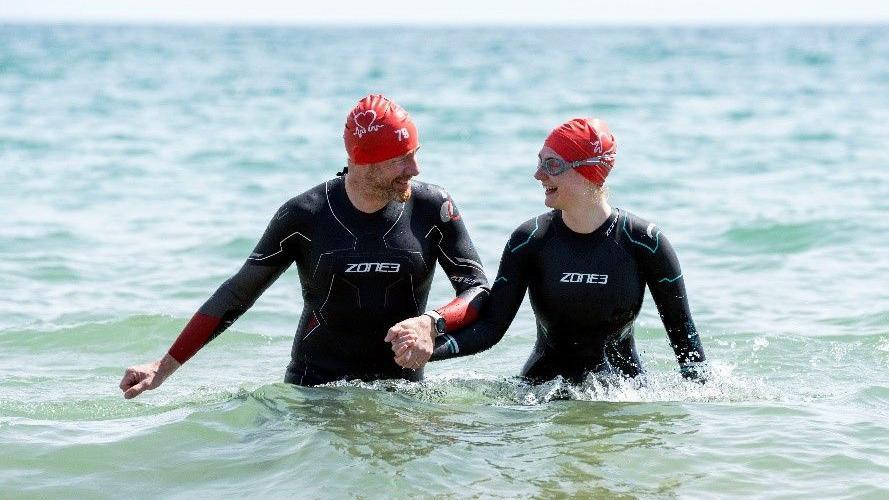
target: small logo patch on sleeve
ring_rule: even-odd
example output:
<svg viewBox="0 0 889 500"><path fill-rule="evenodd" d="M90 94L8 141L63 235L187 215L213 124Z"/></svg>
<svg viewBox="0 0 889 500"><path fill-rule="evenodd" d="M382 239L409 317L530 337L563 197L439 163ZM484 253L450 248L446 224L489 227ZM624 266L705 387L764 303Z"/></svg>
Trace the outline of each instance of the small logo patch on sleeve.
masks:
<svg viewBox="0 0 889 500"><path fill-rule="evenodd" d="M440 217L443 222L447 222L460 220L460 216L456 208L450 200L449 198L442 203L440 210Z"/></svg>

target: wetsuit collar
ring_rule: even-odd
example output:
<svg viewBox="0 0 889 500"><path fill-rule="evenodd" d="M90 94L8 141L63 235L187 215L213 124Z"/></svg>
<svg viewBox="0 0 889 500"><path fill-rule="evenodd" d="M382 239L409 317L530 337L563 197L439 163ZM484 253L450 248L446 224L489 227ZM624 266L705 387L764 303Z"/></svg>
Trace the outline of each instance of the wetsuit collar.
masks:
<svg viewBox="0 0 889 500"><path fill-rule="evenodd" d="M394 220L404 209L404 203L395 201L388 202L383 208L371 213L363 212L353 205L346 192L344 177L337 177L331 180L331 202L338 212L342 212L343 222L353 230L359 229L361 233L368 229L372 231L378 226L391 225Z"/></svg>
<svg viewBox="0 0 889 500"><path fill-rule="evenodd" d="M563 219L561 210L555 210L556 215L555 219L558 229L563 232L567 238L574 239L588 243L592 243L596 244L603 240L614 233L620 213L620 208L613 207L611 215L597 228L592 233L578 233L570 229L565 223Z"/></svg>

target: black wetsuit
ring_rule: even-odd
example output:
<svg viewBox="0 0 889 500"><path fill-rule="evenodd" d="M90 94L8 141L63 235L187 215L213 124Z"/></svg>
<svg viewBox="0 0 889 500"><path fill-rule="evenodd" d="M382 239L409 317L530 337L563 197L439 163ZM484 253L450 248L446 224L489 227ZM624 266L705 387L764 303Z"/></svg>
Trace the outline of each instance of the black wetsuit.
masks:
<svg viewBox="0 0 889 500"><path fill-rule="evenodd" d="M523 376L533 381L545 381L559 375L574 381L580 380L589 372L618 371L626 376L634 377L642 371L633 336L634 323L643 302L645 287L649 287L684 375L695 377L694 364L704 360L704 353L689 310L684 283L676 255L666 238L655 226L629 213L615 209L602 226L588 234L575 233L564 224L561 211L551 211L528 221L515 230L504 250L498 274L480 319L470 327L437 338L433 360L472 354L489 348L501 339L516 313L528 288L537 323L537 339L535 347L522 372Z"/></svg>
<svg viewBox="0 0 889 500"><path fill-rule="evenodd" d="M440 187L412 180L412 197L405 203L393 201L377 212L368 214L357 210L347 197L344 178L333 178L288 201L278 210L251 256L237 274L223 284L198 312L169 351L181 363L233 323L292 262L297 263L305 306L295 338L285 381L296 384L313 385L343 379L371 380L385 378L422 379L422 370L405 370L395 363L391 346L383 340L388 329L401 320L420 315L425 307L437 260L445 271L459 296L439 311L450 326L463 327L476 318L488 293L487 281L475 249L449 195Z"/></svg>

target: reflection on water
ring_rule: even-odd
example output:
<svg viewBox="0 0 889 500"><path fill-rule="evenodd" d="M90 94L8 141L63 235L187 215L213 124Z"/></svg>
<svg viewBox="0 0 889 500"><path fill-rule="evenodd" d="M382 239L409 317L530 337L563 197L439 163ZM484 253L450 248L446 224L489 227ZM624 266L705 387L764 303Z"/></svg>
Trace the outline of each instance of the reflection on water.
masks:
<svg viewBox="0 0 889 500"><path fill-rule="evenodd" d="M589 469L601 466L601 456L638 447L664 448L664 436L672 433L672 428L688 416L679 404L646 405L576 400L555 401L531 406L524 404L528 391L552 389L531 388L509 378L496 382L464 381L458 384L385 382L370 384L349 383L330 387L306 388L281 384L268 385L224 403L208 420L226 423L232 433L240 434L239 429L250 429L239 438L243 442L277 442L282 434L298 434L318 446L329 446L354 460L378 467L398 467L442 453L453 453L455 449L481 452L478 459L484 466L507 477L539 474L538 467L545 463L549 469L556 463L559 470L551 473L560 476L581 474L594 478ZM449 390L475 396L475 405L456 404L445 396ZM509 398L504 398L506 386L513 391Z"/></svg>
<svg viewBox="0 0 889 500"><path fill-rule="evenodd" d="M330 387L308 388L281 384L262 388L252 394L251 398L266 410L258 416L258 425L265 431L276 432L282 427L303 427L311 430L313 439L332 447L353 458L368 461L379 461L393 467L427 455L438 446L451 444L454 439L447 433L434 432L438 429L451 427L447 419L451 412L431 404L419 402L400 394L357 387Z"/></svg>
<svg viewBox="0 0 889 500"><path fill-rule="evenodd" d="M664 448L664 435L670 435L675 424L688 416L679 402L712 399L716 393L724 400L745 399L751 395L729 391L737 389L715 377L705 385L666 377L645 379L645 383L617 378L607 380L591 377L581 384L573 385L559 379L538 385L529 385L516 378L492 379L444 379L415 383L401 381L341 382L313 388L274 384L238 397L237 411L252 407L253 422L242 422L254 429L244 439L262 439L279 432L291 432L295 429L310 429L312 439L327 443L350 457L395 466L428 456L441 447L452 446L491 448L508 445L513 454L522 455L533 449L538 459L572 456L596 465L596 454L620 452L632 448ZM660 404L639 404L635 401L656 401Z"/></svg>
<svg viewBox="0 0 889 500"><path fill-rule="evenodd" d="M325 387L307 388L278 384L264 386L250 393L238 395L201 419L204 425L225 427L237 437L238 445L256 450L285 448L296 456L312 456L320 450L342 456L350 464L358 464L366 471L394 481L411 477L431 494L461 484L478 494L502 494L522 483L521 491L543 494L593 492L615 496L627 491L618 484L610 485L607 473L616 456L627 453L669 453L671 436L680 432L694 432L694 425L680 403L644 404L578 400L559 400L533 405L525 404L527 392L552 388L531 388L514 379L491 381L408 383L401 382L343 383ZM318 479L327 493L333 482L327 477ZM462 395L458 404L448 398L450 392Z"/></svg>

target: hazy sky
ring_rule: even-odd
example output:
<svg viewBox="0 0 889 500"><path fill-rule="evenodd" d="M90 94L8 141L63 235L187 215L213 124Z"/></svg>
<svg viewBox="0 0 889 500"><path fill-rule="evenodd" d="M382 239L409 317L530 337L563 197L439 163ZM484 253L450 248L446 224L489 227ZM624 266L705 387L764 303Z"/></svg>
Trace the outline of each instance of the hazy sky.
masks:
<svg viewBox="0 0 889 500"><path fill-rule="evenodd" d="M0 19L27 21L70 21L183 22L316 24L320 23L351 24L599 24L634 23L648 24L765 23L889 23L889 0L606 0L539 0L535 1L473 0L406 1L402 0L322 0L318 1L276 0L0 0Z"/></svg>

